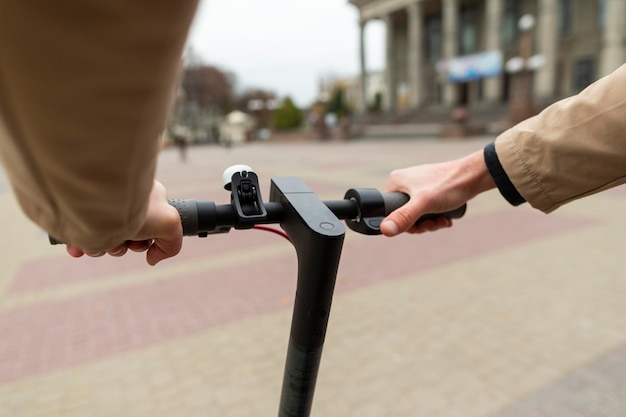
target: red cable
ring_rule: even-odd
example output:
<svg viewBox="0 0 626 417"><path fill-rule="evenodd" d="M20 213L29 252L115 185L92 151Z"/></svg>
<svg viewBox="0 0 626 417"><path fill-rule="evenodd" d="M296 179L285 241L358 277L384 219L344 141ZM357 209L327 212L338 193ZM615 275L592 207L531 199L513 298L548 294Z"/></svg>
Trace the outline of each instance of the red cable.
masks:
<svg viewBox="0 0 626 417"><path fill-rule="evenodd" d="M287 234L281 230L275 228L262 225L254 225L253 228L264 231L272 232L281 236L290 242L291 242L291 240Z"/></svg>

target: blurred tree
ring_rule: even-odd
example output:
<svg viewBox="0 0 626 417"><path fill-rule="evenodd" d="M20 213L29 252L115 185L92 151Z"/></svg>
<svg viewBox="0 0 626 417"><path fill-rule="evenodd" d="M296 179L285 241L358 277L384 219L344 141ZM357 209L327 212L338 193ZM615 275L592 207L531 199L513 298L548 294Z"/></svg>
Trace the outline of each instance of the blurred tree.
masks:
<svg viewBox="0 0 626 417"><path fill-rule="evenodd" d="M205 64L200 56L189 47L185 54L180 73L180 79L172 114L168 123L168 132L171 137L184 137L189 142L217 141L218 137L218 130L223 116L235 108L235 98L234 91L236 80L234 75L217 67Z"/></svg>
<svg viewBox="0 0 626 417"><path fill-rule="evenodd" d="M259 128L272 128L272 112L276 109L278 101L276 97L275 93L266 90L258 89L250 89L245 91L237 99L237 107L238 109L251 114L256 118L257 126Z"/></svg>
<svg viewBox="0 0 626 417"><path fill-rule="evenodd" d="M382 109L382 94L379 92L377 92L374 97L374 99L372 103L368 106L368 111L372 113L379 113Z"/></svg>
<svg viewBox="0 0 626 417"><path fill-rule="evenodd" d="M184 68L183 77L181 86L185 97L185 103L197 106L200 110L207 111L218 109L223 115L235 109L235 99L234 92L235 78L233 74L221 70L214 66L200 64L189 66Z"/></svg>
<svg viewBox="0 0 626 417"><path fill-rule="evenodd" d="M343 88L339 87L335 87L329 100L326 106L326 112L335 114L338 120L350 115L351 111L349 107L345 98L345 93Z"/></svg>
<svg viewBox="0 0 626 417"><path fill-rule="evenodd" d="M290 97L285 97L280 106L274 110L272 117L275 128L280 130L293 129L301 126L303 117L300 110L295 105Z"/></svg>

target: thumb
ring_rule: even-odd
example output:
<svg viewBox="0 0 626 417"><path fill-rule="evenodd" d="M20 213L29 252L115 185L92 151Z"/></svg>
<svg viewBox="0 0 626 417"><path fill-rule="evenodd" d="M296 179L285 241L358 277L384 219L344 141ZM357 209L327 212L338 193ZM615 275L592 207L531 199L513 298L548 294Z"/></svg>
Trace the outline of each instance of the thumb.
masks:
<svg viewBox="0 0 626 417"><path fill-rule="evenodd" d="M395 210L384 219L380 226L381 232L388 237L395 236L408 230L413 226L422 213L417 204L408 204Z"/></svg>

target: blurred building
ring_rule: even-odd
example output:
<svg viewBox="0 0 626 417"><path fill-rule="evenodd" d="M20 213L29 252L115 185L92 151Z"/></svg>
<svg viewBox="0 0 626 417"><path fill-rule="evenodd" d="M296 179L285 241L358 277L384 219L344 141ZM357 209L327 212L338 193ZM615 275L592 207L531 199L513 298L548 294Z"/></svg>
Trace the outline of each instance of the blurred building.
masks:
<svg viewBox="0 0 626 417"><path fill-rule="evenodd" d="M387 95L387 86L385 78L385 73L380 71L368 71L364 76L365 83L362 91L361 88L361 76L343 77L332 77L320 80L318 87L317 101L325 103L331 98L333 91L337 88L341 88L345 90L347 102L352 106L358 103L365 102L370 109L375 108L378 100L378 96L382 97Z"/></svg>
<svg viewBox="0 0 626 417"><path fill-rule="evenodd" d="M359 10L360 20L361 74L352 93L357 109L362 111L368 107L373 93L368 85L371 79L365 67L365 31L369 21L383 20L386 27L386 67L384 78L383 108L388 111L410 110L430 106L452 107L458 105L480 106L499 105L511 101L516 74L505 70L507 62L520 55L521 29L517 26L521 15L535 16L535 24L529 29L532 40L532 52L537 58L529 72L529 90L533 99L543 104L576 93L598 78L614 70L626 61L626 0L348 0Z"/></svg>

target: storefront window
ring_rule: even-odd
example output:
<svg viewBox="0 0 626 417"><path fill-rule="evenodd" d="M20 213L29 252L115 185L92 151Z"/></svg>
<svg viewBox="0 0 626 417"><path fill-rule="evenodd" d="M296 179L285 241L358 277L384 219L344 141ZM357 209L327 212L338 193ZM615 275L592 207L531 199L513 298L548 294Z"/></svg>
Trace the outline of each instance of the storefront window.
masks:
<svg viewBox="0 0 626 417"><path fill-rule="evenodd" d="M460 37L460 54L469 54L477 51L478 43L478 27L477 17L478 15L476 6L468 6L462 8L460 12L460 29L459 33Z"/></svg>
<svg viewBox="0 0 626 417"><path fill-rule="evenodd" d="M442 53L442 25L441 18L437 16L427 18L425 22L425 38L426 56L430 62L435 62L441 59Z"/></svg>
<svg viewBox="0 0 626 417"><path fill-rule="evenodd" d="M505 0L503 13L502 32L502 36L503 44L505 48L510 48L515 45L517 34L517 23L519 15L518 8L518 0Z"/></svg>

